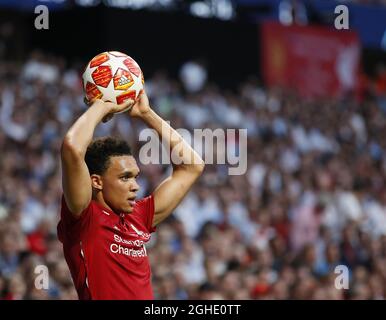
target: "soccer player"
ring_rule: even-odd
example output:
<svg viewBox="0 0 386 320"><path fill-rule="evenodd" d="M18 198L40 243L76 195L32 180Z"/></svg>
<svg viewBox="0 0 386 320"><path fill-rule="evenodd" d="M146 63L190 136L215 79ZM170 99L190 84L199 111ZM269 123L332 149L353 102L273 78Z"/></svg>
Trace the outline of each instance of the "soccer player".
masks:
<svg viewBox="0 0 386 320"><path fill-rule="evenodd" d="M151 272L145 245L158 224L170 215L187 193L204 169L204 162L200 157L167 122L154 112L150 106L146 93L142 92L137 103L129 102L119 105L97 100L78 118L65 135L61 149L62 179L63 192L61 212L61 219L58 225L58 236L63 245L64 254L80 299L154 299L151 283ZM94 131L98 123L107 121L117 112L124 110L130 106L129 115L143 121L148 127L155 129L161 139L166 139L172 151L180 156L182 164L173 164L173 172L149 195L142 199L135 200L139 187L135 179L141 173L129 146L125 141L111 137L98 138L92 141Z"/></svg>

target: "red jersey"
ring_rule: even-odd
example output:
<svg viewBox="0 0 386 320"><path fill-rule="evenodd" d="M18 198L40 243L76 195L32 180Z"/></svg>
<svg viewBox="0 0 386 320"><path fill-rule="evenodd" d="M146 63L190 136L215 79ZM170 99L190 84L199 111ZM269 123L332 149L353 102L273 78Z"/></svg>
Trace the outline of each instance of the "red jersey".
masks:
<svg viewBox="0 0 386 320"><path fill-rule="evenodd" d="M74 219L66 204L63 195L62 199L61 216L57 229L59 239L63 244L64 255L70 270L80 300L99 299L123 299L127 300L154 299L151 284L151 272L145 244L150 240L151 233L156 230L152 226L154 211L154 200L152 195L137 201L131 214L117 214L93 200L82 213L80 219Z"/></svg>

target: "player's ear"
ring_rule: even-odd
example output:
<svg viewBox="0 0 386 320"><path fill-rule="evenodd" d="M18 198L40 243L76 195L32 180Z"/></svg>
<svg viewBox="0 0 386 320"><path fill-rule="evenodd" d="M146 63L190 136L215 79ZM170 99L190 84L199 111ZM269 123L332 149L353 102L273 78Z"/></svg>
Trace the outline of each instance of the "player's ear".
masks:
<svg viewBox="0 0 386 320"><path fill-rule="evenodd" d="M92 173L91 178L92 187L97 190L100 191L103 189L103 183L100 175L94 174L93 175Z"/></svg>

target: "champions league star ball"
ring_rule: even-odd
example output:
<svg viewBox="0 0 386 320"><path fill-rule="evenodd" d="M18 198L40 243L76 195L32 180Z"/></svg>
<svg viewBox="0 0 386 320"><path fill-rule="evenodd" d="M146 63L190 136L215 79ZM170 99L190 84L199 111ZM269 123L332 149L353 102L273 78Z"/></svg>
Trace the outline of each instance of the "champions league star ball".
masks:
<svg viewBox="0 0 386 320"><path fill-rule="evenodd" d="M143 89L144 80L142 72L136 61L126 54L116 51L102 52L96 56L88 63L82 76L83 84L83 88L87 99L90 103L96 99L100 99L107 102L112 102L117 104L121 104L129 99L136 101ZM126 112L129 108L120 112Z"/></svg>

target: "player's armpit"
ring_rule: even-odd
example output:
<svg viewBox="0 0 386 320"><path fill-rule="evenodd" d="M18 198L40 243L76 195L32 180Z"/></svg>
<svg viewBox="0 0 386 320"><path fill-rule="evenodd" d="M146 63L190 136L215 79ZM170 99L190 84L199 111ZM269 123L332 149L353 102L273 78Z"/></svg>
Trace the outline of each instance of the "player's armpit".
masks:
<svg viewBox="0 0 386 320"><path fill-rule="evenodd" d="M172 175L164 180L156 189L153 194L154 196L154 212L153 226L155 226L168 217L171 213L183 199L194 183L202 173L202 170L196 171L183 170L174 170Z"/></svg>
<svg viewBox="0 0 386 320"><path fill-rule="evenodd" d="M82 155L76 152L72 146L64 139L61 150L62 178L62 184L64 196L68 209L70 210L74 218L79 218L82 212L89 204L91 200L92 194L91 180L87 166Z"/></svg>

